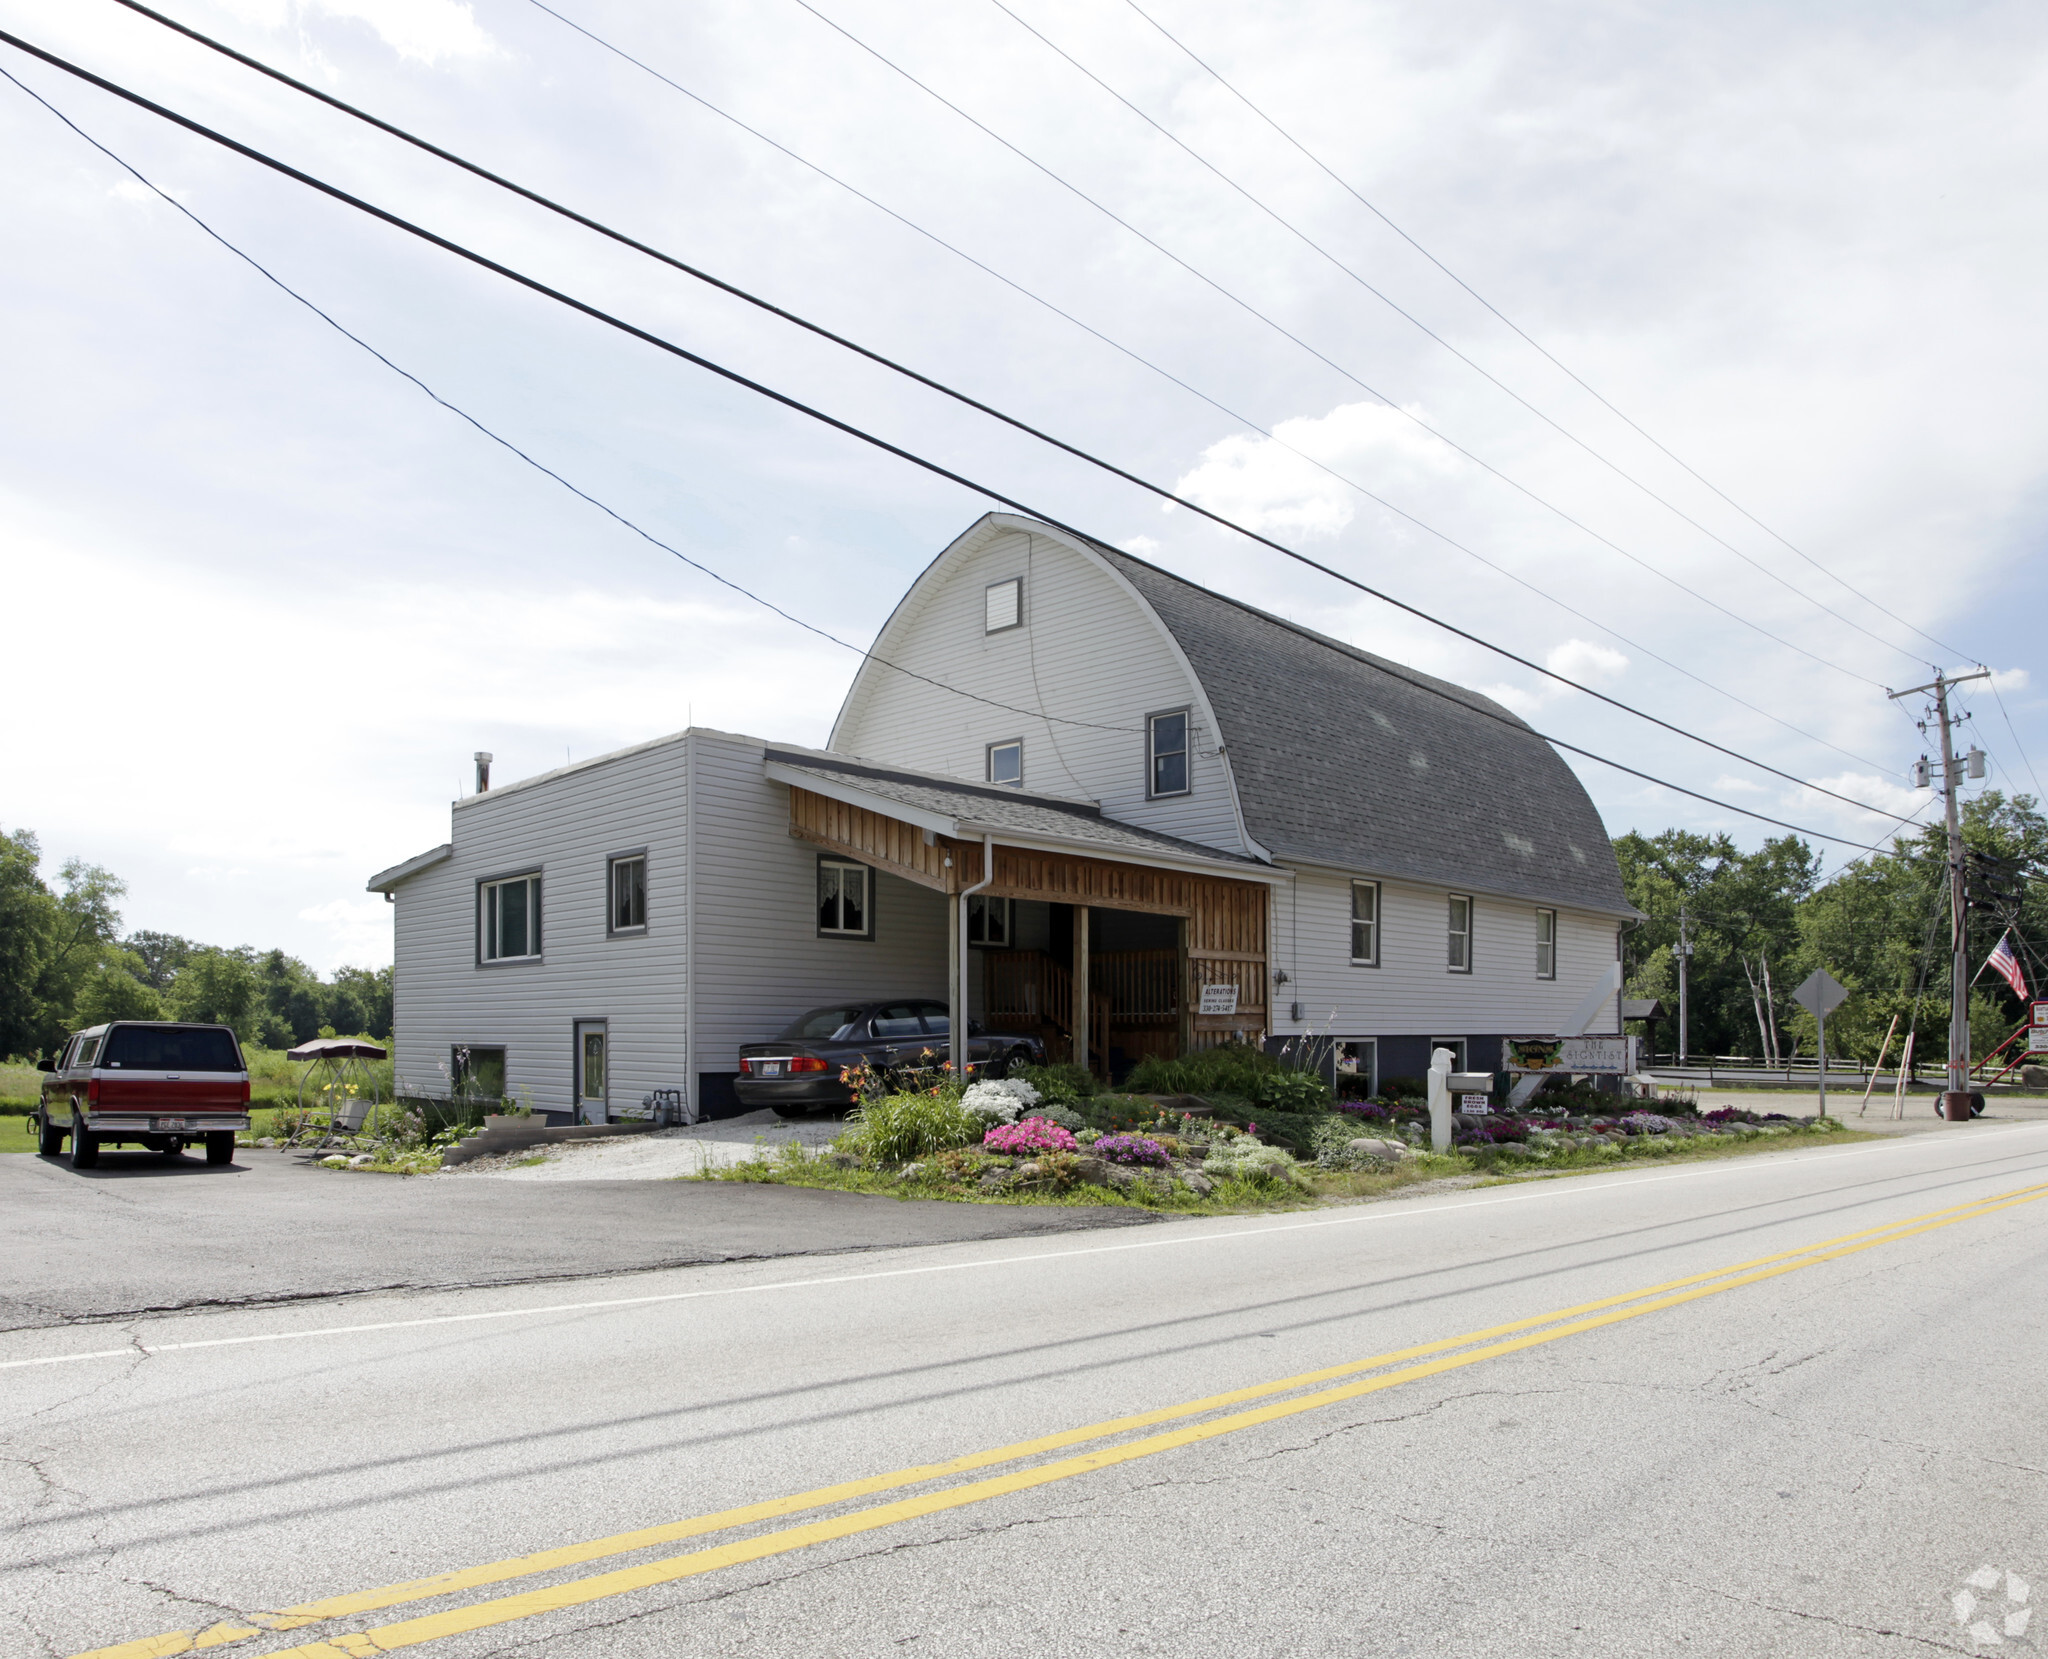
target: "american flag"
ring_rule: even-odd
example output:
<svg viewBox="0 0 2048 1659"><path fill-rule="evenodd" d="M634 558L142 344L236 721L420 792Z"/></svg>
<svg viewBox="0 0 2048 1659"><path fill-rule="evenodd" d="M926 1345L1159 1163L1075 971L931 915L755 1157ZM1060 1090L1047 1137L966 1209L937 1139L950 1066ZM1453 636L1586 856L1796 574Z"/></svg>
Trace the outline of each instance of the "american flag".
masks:
<svg viewBox="0 0 2048 1659"><path fill-rule="evenodd" d="M2021 966L2011 947L2008 935L2002 935L2000 940L1988 958L1985 965L2000 974L2010 986L2017 997L2024 1001L2029 997Z"/></svg>

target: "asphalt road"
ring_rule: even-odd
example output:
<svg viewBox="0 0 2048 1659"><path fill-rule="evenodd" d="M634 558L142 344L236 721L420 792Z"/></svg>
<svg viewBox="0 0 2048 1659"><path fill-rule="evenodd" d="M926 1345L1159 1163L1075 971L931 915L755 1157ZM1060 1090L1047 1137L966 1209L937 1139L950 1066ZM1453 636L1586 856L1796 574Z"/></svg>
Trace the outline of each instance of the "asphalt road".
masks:
<svg viewBox="0 0 2048 1659"><path fill-rule="evenodd" d="M142 1150L107 1151L91 1172L35 1156L0 1157L0 1331L190 1308L298 1301L372 1291L535 1283L667 1267L1025 1236L1149 1221L1144 1213L1121 1209L1058 1209L870 1199L831 1191L688 1181L523 1185L456 1177L410 1178L330 1172L297 1155L245 1148L230 1167L209 1166L198 1153L171 1160Z"/></svg>
<svg viewBox="0 0 2048 1659"><path fill-rule="evenodd" d="M1861 1655L2034 1651L2032 1586L2048 1581L2048 1322L2042 1319L2048 1127L2016 1123L1665 1169L1654 1167L1300 1215L932 1246L817 1262L744 1262L578 1283L370 1297L1 1334L0 1653L168 1653L202 1640L224 1654L847 1655Z"/></svg>

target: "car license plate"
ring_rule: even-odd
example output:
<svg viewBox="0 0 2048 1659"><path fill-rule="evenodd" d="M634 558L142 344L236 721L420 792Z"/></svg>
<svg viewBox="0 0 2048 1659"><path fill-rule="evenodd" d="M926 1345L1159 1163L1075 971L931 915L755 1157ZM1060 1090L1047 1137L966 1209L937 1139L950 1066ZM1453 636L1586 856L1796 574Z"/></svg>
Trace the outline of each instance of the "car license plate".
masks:
<svg viewBox="0 0 2048 1659"><path fill-rule="evenodd" d="M782 1071L782 1064L778 1061L761 1062L760 1069L762 1076L779 1076Z"/></svg>
<svg viewBox="0 0 2048 1659"><path fill-rule="evenodd" d="M159 1131L174 1130L184 1130L188 1128L188 1120L184 1118L166 1118L160 1117L152 1120L152 1128Z"/></svg>

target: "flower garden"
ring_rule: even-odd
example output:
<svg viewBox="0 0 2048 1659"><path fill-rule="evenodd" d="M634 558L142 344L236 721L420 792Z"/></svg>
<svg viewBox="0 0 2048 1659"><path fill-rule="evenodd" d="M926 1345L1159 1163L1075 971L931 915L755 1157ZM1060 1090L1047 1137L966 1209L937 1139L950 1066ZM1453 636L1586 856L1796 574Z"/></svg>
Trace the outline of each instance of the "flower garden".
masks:
<svg viewBox="0 0 2048 1659"><path fill-rule="evenodd" d="M1133 1071L1124 1092L1106 1091L1078 1067L1038 1067L962 1085L930 1054L920 1068L846 1074L860 1102L831 1146L813 1151L793 1143L701 1178L849 1188L910 1198L1073 1204L1123 1204L1163 1210L1200 1211L1292 1207L1377 1193L1427 1180L1514 1178L1644 1160L1728 1155L1797 1137L1814 1142L1848 1138L1840 1122L1723 1109L1702 1115L1667 1105L1654 1112L1586 1087L1546 1090L1531 1111L1457 1117L1451 1151L1431 1153L1426 1108L1412 1093L1338 1100L1320 1076L1249 1047L1227 1047L1172 1061L1147 1060Z"/></svg>

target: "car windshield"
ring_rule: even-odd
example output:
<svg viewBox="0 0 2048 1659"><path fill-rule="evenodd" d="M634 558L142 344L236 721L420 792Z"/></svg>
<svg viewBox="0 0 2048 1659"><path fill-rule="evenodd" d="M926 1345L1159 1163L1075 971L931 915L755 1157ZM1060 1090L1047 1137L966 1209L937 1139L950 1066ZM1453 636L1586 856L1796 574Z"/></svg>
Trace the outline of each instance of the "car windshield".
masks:
<svg viewBox="0 0 2048 1659"><path fill-rule="evenodd" d="M236 1072L243 1067L232 1033L222 1029L192 1029L121 1026L109 1034L99 1065L129 1069L195 1072Z"/></svg>
<svg viewBox="0 0 2048 1659"><path fill-rule="evenodd" d="M861 1010L858 1006L835 1006L810 1010L778 1034L781 1038L791 1040L822 1041L830 1040L859 1017Z"/></svg>

